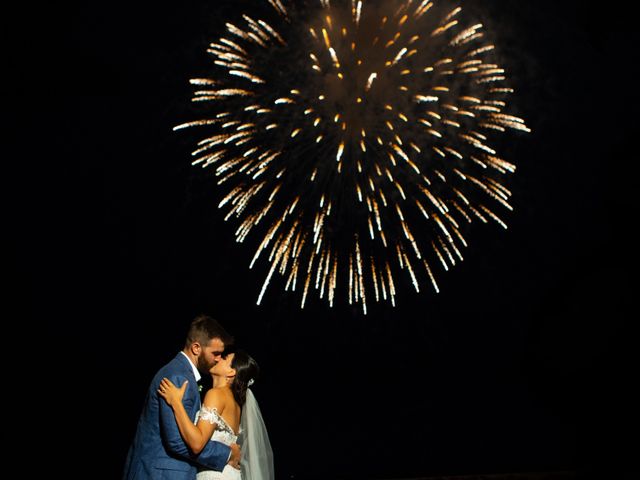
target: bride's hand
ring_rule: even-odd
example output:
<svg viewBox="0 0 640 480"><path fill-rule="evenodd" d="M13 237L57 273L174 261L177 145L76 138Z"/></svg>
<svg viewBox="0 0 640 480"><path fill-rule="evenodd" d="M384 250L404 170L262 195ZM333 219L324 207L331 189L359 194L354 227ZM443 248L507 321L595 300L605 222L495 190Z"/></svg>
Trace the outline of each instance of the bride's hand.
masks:
<svg viewBox="0 0 640 480"><path fill-rule="evenodd" d="M165 377L161 381L158 389L158 393L161 397L165 399L170 406L174 406L181 402L185 392L188 381L186 379L180 388L174 385L170 380Z"/></svg>

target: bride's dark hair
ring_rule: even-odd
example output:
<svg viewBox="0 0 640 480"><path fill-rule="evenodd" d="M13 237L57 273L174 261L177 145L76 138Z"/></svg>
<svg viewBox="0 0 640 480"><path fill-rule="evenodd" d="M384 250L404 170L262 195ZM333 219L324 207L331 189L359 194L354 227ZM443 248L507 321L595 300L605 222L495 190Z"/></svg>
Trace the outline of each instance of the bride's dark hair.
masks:
<svg viewBox="0 0 640 480"><path fill-rule="evenodd" d="M246 351L239 349L232 349L224 354L234 353L234 357L230 366L237 371L233 382L231 385L231 390L236 401L241 407L244 405L246 398L246 391L251 380L255 381L259 374L259 367L257 363Z"/></svg>

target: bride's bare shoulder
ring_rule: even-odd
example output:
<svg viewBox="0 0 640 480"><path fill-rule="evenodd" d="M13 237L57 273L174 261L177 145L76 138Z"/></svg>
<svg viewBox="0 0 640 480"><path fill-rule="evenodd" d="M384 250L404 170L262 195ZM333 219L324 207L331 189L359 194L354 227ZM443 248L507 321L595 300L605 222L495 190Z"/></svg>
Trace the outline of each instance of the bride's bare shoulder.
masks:
<svg viewBox="0 0 640 480"><path fill-rule="evenodd" d="M207 391L203 400L203 405L212 408L216 408L220 414L221 413L228 400L221 389L212 388Z"/></svg>

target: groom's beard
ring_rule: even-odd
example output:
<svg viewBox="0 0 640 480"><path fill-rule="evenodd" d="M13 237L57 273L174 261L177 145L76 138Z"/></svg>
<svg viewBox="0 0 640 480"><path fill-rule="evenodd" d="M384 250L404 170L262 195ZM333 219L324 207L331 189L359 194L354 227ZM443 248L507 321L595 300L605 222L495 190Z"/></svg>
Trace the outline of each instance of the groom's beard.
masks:
<svg viewBox="0 0 640 480"><path fill-rule="evenodd" d="M197 367L199 371L203 374L205 374L209 373L209 371L213 366L213 365L218 362L209 363L204 356L202 354L198 356L197 361Z"/></svg>

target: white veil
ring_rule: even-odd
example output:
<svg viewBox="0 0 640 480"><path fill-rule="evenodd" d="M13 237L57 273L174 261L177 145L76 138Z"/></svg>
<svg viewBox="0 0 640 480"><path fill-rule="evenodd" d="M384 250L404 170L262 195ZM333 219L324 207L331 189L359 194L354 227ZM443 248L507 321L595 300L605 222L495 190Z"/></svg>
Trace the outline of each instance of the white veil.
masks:
<svg viewBox="0 0 640 480"><path fill-rule="evenodd" d="M242 409L241 420L241 432L239 442L242 454L240 463L241 469L241 475L243 480L275 480L273 458L273 454L266 428L259 408L255 398L250 388L247 388L245 404Z"/></svg>

